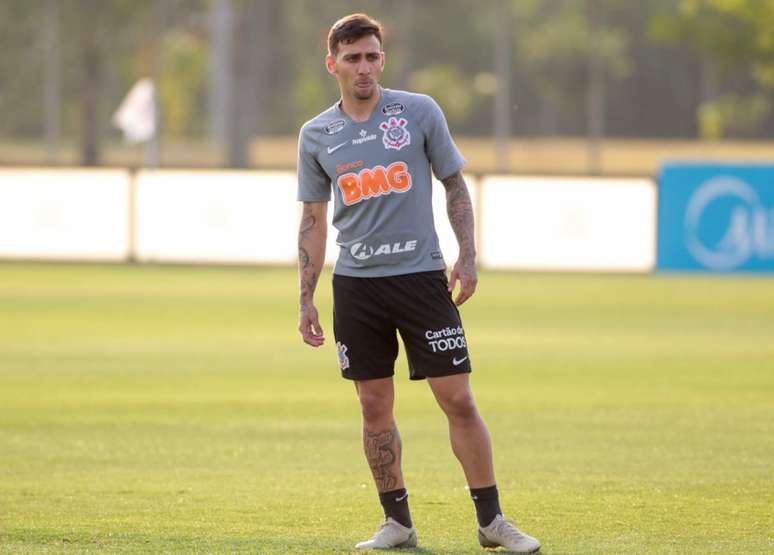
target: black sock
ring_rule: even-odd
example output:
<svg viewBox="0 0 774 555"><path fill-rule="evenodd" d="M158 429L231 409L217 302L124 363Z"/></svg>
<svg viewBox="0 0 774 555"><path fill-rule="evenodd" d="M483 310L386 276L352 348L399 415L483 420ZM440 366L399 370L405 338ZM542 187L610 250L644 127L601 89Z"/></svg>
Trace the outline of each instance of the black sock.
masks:
<svg viewBox="0 0 774 555"><path fill-rule="evenodd" d="M470 493L475 505L478 523L482 528L488 526L498 514L502 514L500 508L498 491L496 485L489 486L491 487L470 489Z"/></svg>
<svg viewBox="0 0 774 555"><path fill-rule="evenodd" d="M408 503L408 495L405 488L401 488L393 491L379 493L380 502L384 510L385 518L390 517L406 527L411 529L412 523Z"/></svg>

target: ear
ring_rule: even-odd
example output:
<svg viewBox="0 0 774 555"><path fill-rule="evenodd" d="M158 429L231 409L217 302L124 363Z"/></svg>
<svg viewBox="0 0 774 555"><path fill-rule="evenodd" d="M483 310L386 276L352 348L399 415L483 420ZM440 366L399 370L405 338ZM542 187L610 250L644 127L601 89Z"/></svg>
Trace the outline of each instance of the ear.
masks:
<svg viewBox="0 0 774 555"><path fill-rule="evenodd" d="M327 70L329 74L334 75L336 74L335 59L331 54L327 54L325 60L325 65Z"/></svg>
<svg viewBox="0 0 774 555"><path fill-rule="evenodd" d="M384 51L381 51L381 70L383 70L385 66L386 55Z"/></svg>

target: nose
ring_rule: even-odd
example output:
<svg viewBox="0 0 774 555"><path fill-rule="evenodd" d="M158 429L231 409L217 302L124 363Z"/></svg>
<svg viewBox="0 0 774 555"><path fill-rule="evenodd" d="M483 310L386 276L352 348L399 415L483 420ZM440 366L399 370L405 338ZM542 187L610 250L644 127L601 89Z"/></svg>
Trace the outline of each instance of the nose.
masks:
<svg viewBox="0 0 774 555"><path fill-rule="evenodd" d="M357 67L357 70L358 74L363 75L370 73L370 66L368 62L364 59L362 59L359 63Z"/></svg>

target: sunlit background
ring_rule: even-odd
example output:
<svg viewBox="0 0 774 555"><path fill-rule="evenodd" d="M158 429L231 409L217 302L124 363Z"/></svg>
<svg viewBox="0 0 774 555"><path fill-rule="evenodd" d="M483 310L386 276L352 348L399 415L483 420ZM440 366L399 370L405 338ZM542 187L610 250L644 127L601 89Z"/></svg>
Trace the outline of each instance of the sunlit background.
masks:
<svg viewBox="0 0 774 555"><path fill-rule="evenodd" d="M774 0L0 0L0 553L345 553L372 533L382 517L360 446L359 409L351 384L338 378L328 267L314 297L328 341L319 350L305 347L298 334L296 158L299 126L338 100L337 87L323 66L326 33L336 18L364 10L386 25L384 87L430 93L440 104L467 163L464 172L475 211L479 288L461 309L471 356L476 401L492 431L502 506L521 528L542 540L544 555L774 553L774 82ZM423 383L409 382L402 354L396 368L397 405L412 512L419 527L420 554L481 554L465 480L448 446L446 421ZM453 265L458 248L446 214L444 188L435 181L432 207L445 262ZM340 252L331 230L325 256L330 265Z"/></svg>
<svg viewBox="0 0 774 555"><path fill-rule="evenodd" d="M386 86L429 93L439 101L474 171L636 175L654 175L662 158L684 156L717 159L766 159L774 148L774 113L772 109L774 8L768 1L676 0L486 0L473 3L467 0L316 1L310 0L3 0L0 4L0 115L0 164L133 165L294 168L294 141L300 124L337 100L336 86L323 67L326 29L342 14L364 10L385 23L387 63L383 81ZM131 87L141 78L150 78L156 86L158 136L145 149L127 148L110 119Z"/></svg>

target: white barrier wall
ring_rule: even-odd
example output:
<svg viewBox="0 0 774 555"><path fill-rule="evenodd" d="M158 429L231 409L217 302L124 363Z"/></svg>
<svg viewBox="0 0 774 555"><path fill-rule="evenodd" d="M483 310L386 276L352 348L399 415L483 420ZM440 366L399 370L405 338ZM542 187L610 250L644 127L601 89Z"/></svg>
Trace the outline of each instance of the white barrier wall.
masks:
<svg viewBox="0 0 774 555"><path fill-rule="evenodd" d="M645 272L654 270L656 250L656 186L648 179L611 179L507 176L486 178L483 182L481 216L481 262L485 267L510 269Z"/></svg>
<svg viewBox="0 0 774 555"><path fill-rule="evenodd" d="M333 208L333 196L331 196L331 200L328 204L327 215L327 224L328 226L325 259L325 263L329 265L335 264L339 254L340 248L336 242L338 231L332 226ZM299 221L302 211L302 203L298 202ZM297 234L298 225L296 228L296 238Z"/></svg>
<svg viewBox="0 0 774 555"><path fill-rule="evenodd" d="M129 174L122 170L40 169L0 169L0 257L110 261L119 261L127 258L129 239Z"/></svg>
<svg viewBox="0 0 774 555"><path fill-rule="evenodd" d="M140 261L176 262L296 264L297 258L297 235L302 205L296 201L296 174L288 172L162 170L138 172L132 184L128 172L117 170L49 170L0 170L0 257L99 260L123 260L132 255ZM467 176L474 204L479 197L482 206L475 206L480 234L478 238L479 257L482 267L533 270L648 272L654 270L656 243L656 187L650 180L504 176L486 178L480 183ZM433 199L434 216L444 258L449 266L455 263L459 251L446 212L445 189L434 180ZM325 262L333 263L337 257L336 230L329 228ZM330 225L333 209L329 205L327 218Z"/></svg>
<svg viewBox="0 0 774 555"><path fill-rule="evenodd" d="M136 254L139 261L210 262L233 263L293 263L297 258L297 233L298 209L295 199L295 175L287 172L191 171L143 171L138 174L136 184Z"/></svg>

